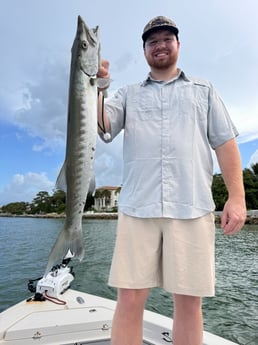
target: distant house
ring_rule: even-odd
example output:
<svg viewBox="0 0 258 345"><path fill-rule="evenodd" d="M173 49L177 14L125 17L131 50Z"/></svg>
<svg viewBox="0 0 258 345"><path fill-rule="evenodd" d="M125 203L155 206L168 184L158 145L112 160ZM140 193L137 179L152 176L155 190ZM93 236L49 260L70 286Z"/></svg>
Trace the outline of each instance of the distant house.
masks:
<svg viewBox="0 0 258 345"><path fill-rule="evenodd" d="M119 193L120 193L121 187L108 186L104 186L97 189L96 189L94 197L94 207L95 211L102 212L108 211L108 212L117 210Z"/></svg>

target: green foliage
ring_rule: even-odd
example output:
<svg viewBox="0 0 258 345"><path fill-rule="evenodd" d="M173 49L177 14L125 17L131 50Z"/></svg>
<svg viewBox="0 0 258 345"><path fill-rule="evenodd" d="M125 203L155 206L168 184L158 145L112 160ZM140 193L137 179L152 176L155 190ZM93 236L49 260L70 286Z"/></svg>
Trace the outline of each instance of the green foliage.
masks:
<svg viewBox="0 0 258 345"><path fill-rule="evenodd" d="M250 170L247 168L243 170L243 180L245 191L246 197L246 201L247 209L258 209L258 163L252 165ZM228 195L225 184L224 183L223 178L221 174L215 174L213 177L212 191L217 211L223 210L224 203L226 202Z"/></svg>
<svg viewBox="0 0 258 345"><path fill-rule="evenodd" d="M221 174L216 174L213 176L212 191L213 197L216 207L216 211L220 211L224 209L223 208L228 196L228 194L223 178Z"/></svg>
<svg viewBox="0 0 258 345"><path fill-rule="evenodd" d="M246 199L247 209L258 209L258 163L256 164L251 166L251 169L247 169L247 168L243 170L244 188L245 186Z"/></svg>
<svg viewBox="0 0 258 345"><path fill-rule="evenodd" d="M100 189L102 188L98 189L97 189L95 193L95 197L98 198L109 198L111 197L111 193L110 191L106 189Z"/></svg>
<svg viewBox="0 0 258 345"><path fill-rule="evenodd" d="M257 180L258 176L258 163L251 165L251 168L253 172L256 177Z"/></svg>
<svg viewBox="0 0 258 345"><path fill-rule="evenodd" d="M40 191L33 200L32 204L31 205L31 213L34 214L43 214L51 212L51 199L47 191Z"/></svg>
<svg viewBox="0 0 258 345"><path fill-rule="evenodd" d="M66 196L65 192L61 190L56 190L51 198L51 204L52 210L56 210L53 212L59 213L57 214L63 213L65 212L66 204L65 205L66 200Z"/></svg>
<svg viewBox="0 0 258 345"><path fill-rule="evenodd" d="M29 209L29 204L25 202L12 202L14 203L10 203L2 207L2 212L8 214L22 215L28 213Z"/></svg>
<svg viewBox="0 0 258 345"><path fill-rule="evenodd" d="M39 214L56 213L60 214L65 212L66 206L66 196L65 192L61 190L56 190L51 197L48 192L44 191L40 191L35 197L32 202L33 203L17 202L12 203L2 206L2 213L19 215L26 214ZM91 209L94 203L94 199L92 195L88 193L87 199L84 210Z"/></svg>

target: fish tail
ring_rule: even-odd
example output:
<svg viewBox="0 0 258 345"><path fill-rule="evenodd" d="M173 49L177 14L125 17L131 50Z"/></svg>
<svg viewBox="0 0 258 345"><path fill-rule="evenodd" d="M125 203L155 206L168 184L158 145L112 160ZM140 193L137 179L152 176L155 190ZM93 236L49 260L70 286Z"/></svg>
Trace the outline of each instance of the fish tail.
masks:
<svg viewBox="0 0 258 345"><path fill-rule="evenodd" d="M68 252L70 250L73 255L79 258L80 262L82 260L84 256L84 252L83 239L82 231L78 231L76 237L69 238L69 235L67 235L68 231L62 230L64 231L61 231L49 255L48 261L45 272L45 275L50 272L50 271L55 264L62 262L62 261Z"/></svg>

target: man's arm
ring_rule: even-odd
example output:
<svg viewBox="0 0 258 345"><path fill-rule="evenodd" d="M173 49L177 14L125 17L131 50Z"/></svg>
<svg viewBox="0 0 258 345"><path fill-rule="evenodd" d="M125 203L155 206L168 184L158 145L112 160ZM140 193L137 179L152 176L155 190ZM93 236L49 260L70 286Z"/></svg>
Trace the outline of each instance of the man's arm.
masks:
<svg viewBox="0 0 258 345"><path fill-rule="evenodd" d="M228 199L224 206L223 212L221 218L221 226L223 229L225 234L230 235L236 233L241 229L245 222L246 216L245 193L244 189L243 180L241 161L239 150L235 139L232 139L223 144L215 149L218 161L222 174L224 181L228 191Z"/></svg>

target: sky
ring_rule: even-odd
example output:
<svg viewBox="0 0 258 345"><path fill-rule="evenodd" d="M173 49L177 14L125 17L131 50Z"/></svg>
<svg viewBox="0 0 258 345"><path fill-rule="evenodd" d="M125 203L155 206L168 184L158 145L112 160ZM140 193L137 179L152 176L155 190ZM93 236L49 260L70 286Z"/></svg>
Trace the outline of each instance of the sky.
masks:
<svg viewBox="0 0 258 345"><path fill-rule="evenodd" d="M68 84L72 44L74 39L77 25L77 16L81 15L89 27L100 26L101 55L110 62L111 85L109 89L109 95L113 94L119 87L141 81L145 78L149 70L143 55L141 36L145 24L152 18L158 15L164 15L174 20L179 28L179 36L181 43L178 65L186 74L211 81L223 100L240 134L237 139L241 153L243 168L248 168L258 160L258 0L197 0L193 1L181 0L132 0L128 1L114 0L0 0L0 31L1 43L0 66L0 205L5 205L11 202L22 201L31 202L39 191L48 191L52 196L55 186L56 178L63 163L65 152L68 93ZM111 144L105 144L98 139L95 166L96 186L120 186L122 181L122 155L123 137L121 133ZM215 161L215 173L217 168Z"/></svg>

